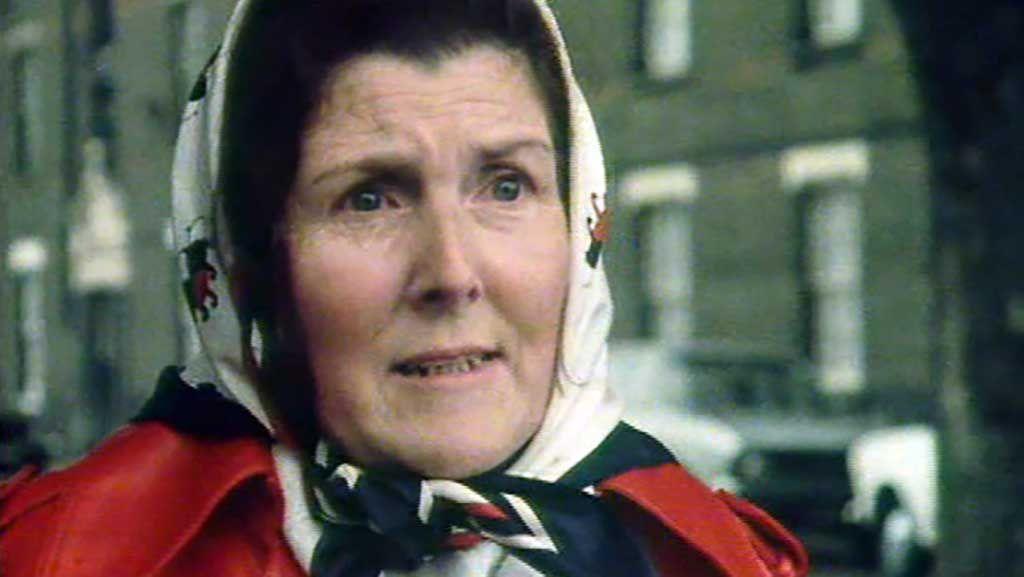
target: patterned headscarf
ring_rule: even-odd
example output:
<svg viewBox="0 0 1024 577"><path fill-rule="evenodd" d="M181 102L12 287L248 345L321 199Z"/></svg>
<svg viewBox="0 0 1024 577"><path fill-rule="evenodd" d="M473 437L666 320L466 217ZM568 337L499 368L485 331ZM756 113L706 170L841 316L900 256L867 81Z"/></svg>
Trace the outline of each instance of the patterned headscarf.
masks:
<svg viewBox="0 0 1024 577"><path fill-rule="evenodd" d="M606 383L607 344L612 308L600 254L607 237L610 212L607 207L604 162L592 116L576 82L554 14L543 0L533 2L556 42L569 103L568 205L571 249L570 285L564 314L554 387L543 423L527 447L503 473L519 478L547 482L558 481L602 444L619 423L622 409ZM187 361L181 378L192 387L209 382L226 397L244 406L276 438L284 431L260 396L249 362L262 357L263 342L269 342L257 326L247 326L236 309L231 275L236 256L223 221L223 201L218 190L224 111L231 62L238 49L240 28L256 0L240 0L231 18L221 47L208 65L187 104L180 131L173 173L175 247L180 253L181 275L194 320L194 335L202 345ZM284 443L275 443L274 451L279 475L284 486L286 506L285 533L300 563L308 569L326 522L310 513L310 477L304 466L306 459Z"/></svg>

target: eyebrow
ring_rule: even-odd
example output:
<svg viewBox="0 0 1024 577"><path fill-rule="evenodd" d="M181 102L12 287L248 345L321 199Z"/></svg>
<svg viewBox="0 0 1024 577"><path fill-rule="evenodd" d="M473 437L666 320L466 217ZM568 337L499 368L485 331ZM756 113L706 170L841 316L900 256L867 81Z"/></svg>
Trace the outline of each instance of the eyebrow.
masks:
<svg viewBox="0 0 1024 577"><path fill-rule="evenodd" d="M416 164L415 156L402 152L389 152L371 153L364 157L341 163L320 173L310 181L309 186L314 187L324 181L353 170L370 173L385 174L404 180L416 180ZM508 157L524 150L536 150L554 156L553 146L548 141L537 138L522 138L492 143L474 147L485 163Z"/></svg>
<svg viewBox="0 0 1024 577"><path fill-rule="evenodd" d="M481 156L486 160L491 160L510 156L524 149L534 149L553 155L554 151L552 145L548 141L535 138L526 138L500 142L493 144L478 147Z"/></svg>
<svg viewBox="0 0 1024 577"><path fill-rule="evenodd" d="M368 173L389 175L402 180L414 180L416 176L415 162L411 156L399 153L384 153L382 154L375 154L348 162L343 162L320 173L310 181L309 187L315 187L323 182L352 171L358 171Z"/></svg>

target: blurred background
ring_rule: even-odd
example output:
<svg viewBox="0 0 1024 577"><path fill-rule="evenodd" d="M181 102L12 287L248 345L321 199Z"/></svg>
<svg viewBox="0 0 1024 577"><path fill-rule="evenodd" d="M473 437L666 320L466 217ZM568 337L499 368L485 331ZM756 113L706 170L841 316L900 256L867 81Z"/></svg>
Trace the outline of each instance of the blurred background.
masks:
<svg viewBox="0 0 1024 577"><path fill-rule="evenodd" d="M1024 209L1017 190L1024 168L1024 8L1018 1L887 0L554 0L606 148L615 224L605 257L617 308L611 354L613 381L628 403L630 420L657 435L706 482L758 502L808 541L820 576L1024 575L1024 396L1017 391L1024 364ZM170 170L177 121L193 81L213 52L233 3L229 0L0 0L0 477L27 463L58 466L71 462L132 416L146 399L162 366L181 361L196 345L186 338L178 259L169 242Z"/></svg>

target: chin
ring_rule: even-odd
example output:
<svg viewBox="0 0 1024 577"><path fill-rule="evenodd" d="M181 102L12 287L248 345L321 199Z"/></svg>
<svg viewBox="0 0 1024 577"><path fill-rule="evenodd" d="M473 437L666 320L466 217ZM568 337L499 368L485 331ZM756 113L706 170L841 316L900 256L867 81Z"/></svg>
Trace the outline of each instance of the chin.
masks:
<svg viewBox="0 0 1024 577"><path fill-rule="evenodd" d="M514 402L505 406L504 411L492 411L469 415L457 420L448 419L445 424L435 423L428 427L428 433L421 436L419 446L414 449L415 454L407 453L409 459L405 461L407 467L426 477L432 478L461 479L485 473L507 463L529 443L541 425L543 411L531 411L524 407L515 407Z"/></svg>
<svg viewBox="0 0 1024 577"><path fill-rule="evenodd" d="M469 391L464 390L421 393L413 396L404 388L398 402L379 402L374 410L348 410L346 415L327 403L322 404L320 419L325 431L344 449L354 464L370 468L409 471L428 478L461 479L481 474L505 464L530 441L542 423L548 395L537 395L535 399L508 393L507 387L486 387Z"/></svg>
<svg viewBox="0 0 1024 577"><path fill-rule="evenodd" d="M404 467L426 478L447 479L458 480L482 474L502 464L519 450L520 445L512 449L500 451L488 450L475 450L468 448L462 448L455 450L442 451L435 455L421 455Z"/></svg>
<svg viewBox="0 0 1024 577"><path fill-rule="evenodd" d="M391 430L398 435L377 437L378 442L362 447L368 451L349 451L350 455L357 464L374 468L410 471L426 478L459 480L481 474L500 466L507 461L528 443L537 427L532 426L512 427L495 435L494 422L488 423L491 427L477 426L466 427L466 423L454 424L449 422L444 426L429 426L426 432Z"/></svg>

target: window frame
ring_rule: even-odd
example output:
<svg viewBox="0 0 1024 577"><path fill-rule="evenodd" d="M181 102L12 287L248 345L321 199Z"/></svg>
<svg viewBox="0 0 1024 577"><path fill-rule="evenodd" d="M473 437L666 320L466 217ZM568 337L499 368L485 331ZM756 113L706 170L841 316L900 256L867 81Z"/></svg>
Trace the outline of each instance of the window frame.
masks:
<svg viewBox="0 0 1024 577"><path fill-rule="evenodd" d="M654 85L675 85L689 80L693 75L696 63L696 27L694 23L694 10L697 3L692 0L645 0L639 3L640 7L637 28L638 45L637 54L637 68L641 74L644 82ZM674 31L680 36L683 47L682 65L676 70L660 74L653 69L652 62L653 42L656 41L652 32L651 17L659 2L678 2L684 5L683 11L685 20L684 27Z"/></svg>
<svg viewBox="0 0 1024 577"><path fill-rule="evenodd" d="M869 370L867 363L867 317L864 313L865 291L863 280L865 246L863 193L870 175L869 145L866 141L854 139L792 148L783 154L780 164L783 190L793 198L797 217L795 262L794 267L798 289L799 328L797 338L798 349L818 372L818 383L827 392L841 394L856 394L864 390ZM824 366L818 335L820 324L816 313L818 288L813 278L814 272L810 270L811 233L808 218L814 202L820 199L822 194L851 194L856 203L859 229L855 248L858 268L855 280L860 312L857 331L859 343L851 386L827 388L831 379L829 368Z"/></svg>
<svg viewBox="0 0 1024 577"><path fill-rule="evenodd" d="M6 263L14 291L12 302L14 322L14 344L15 356L14 381L12 405L24 416L33 417L41 415L45 410L48 393L47 378L47 356L46 289L45 276L49 263L48 250L43 240L37 237L23 237L14 240L7 248Z"/></svg>
<svg viewBox="0 0 1024 577"><path fill-rule="evenodd" d="M796 4L795 32L796 46L796 57L799 67L810 67L830 61L844 60L858 57L862 51L869 35L870 21L868 4L863 0L798 0ZM824 2L840 2L842 1L858 3L854 9L857 15L856 31L848 39L831 42L822 42L819 36L814 7Z"/></svg>
<svg viewBox="0 0 1024 577"><path fill-rule="evenodd" d="M858 192L862 187L855 182L843 179L810 183L799 192L797 203L800 230L797 269L801 312L801 348L816 370L819 382L827 390L844 393L862 390L866 379L865 361L866 355L863 272L864 268L864 245L862 195ZM851 252L851 273L833 275L833 262L827 257L822 260L821 242L835 239L823 238L814 234L818 227L811 221L831 203L845 196L855 212L854 231L851 245L840 247L842 252ZM835 322L837 309L827 303L843 305L843 311L851 308L859 311L849 327L844 328L845 322ZM832 337L838 332L843 333L843 337L852 339L851 344ZM843 357L849 360L845 367L841 366ZM834 355L837 350L845 354Z"/></svg>
<svg viewBox="0 0 1024 577"><path fill-rule="evenodd" d="M42 70L40 63L41 56L35 46L24 46L13 50L8 61L10 84L9 92L10 136L10 166L12 174L22 178L32 177L38 172L42 163L45 115Z"/></svg>
<svg viewBox="0 0 1024 577"><path fill-rule="evenodd" d="M625 174L617 187L622 205L635 215L635 236L640 242L637 248L641 271L639 275L642 313L641 332L645 338L679 341L692 337L695 328L693 320L693 303L694 293L693 280L697 253L694 248L694 229L693 208L699 195L699 176L691 165L683 163L638 168ZM657 291L649 282L651 268L650 239L652 234L651 223L659 214L680 211L686 214L687 225L681 233L687 237L686 243L689 249L685 267L690 273L680 275L685 286L677 287L681 296L677 304L687 312L680 316L688 319L674 328L663 328L670 325L658 312L666 307L658 298Z"/></svg>

